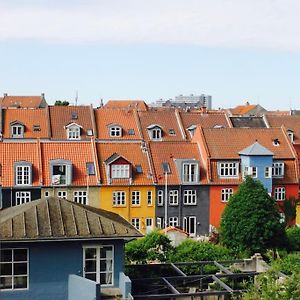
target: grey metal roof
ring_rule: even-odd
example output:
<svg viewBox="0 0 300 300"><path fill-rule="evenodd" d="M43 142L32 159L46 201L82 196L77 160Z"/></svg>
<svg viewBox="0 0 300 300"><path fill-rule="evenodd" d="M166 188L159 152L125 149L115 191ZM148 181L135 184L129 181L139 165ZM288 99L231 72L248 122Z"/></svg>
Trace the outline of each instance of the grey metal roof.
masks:
<svg viewBox="0 0 300 300"><path fill-rule="evenodd" d="M49 199L37 200L25 204L4 209L0 211L0 241L31 240L45 240L68 239L94 239L105 238L128 239L141 236L143 235L124 219L118 215L114 213L62 199L50 198Z"/></svg>
<svg viewBox="0 0 300 300"><path fill-rule="evenodd" d="M244 149L239 152L240 155L257 156L269 156L274 155L274 153L270 151L257 142L254 143L248 147Z"/></svg>
<svg viewBox="0 0 300 300"><path fill-rule="evenodd" d="M246 128L265 128L267 127L263 118L261 117L230 117L230 119L233 125L233 127Z"/></svg>

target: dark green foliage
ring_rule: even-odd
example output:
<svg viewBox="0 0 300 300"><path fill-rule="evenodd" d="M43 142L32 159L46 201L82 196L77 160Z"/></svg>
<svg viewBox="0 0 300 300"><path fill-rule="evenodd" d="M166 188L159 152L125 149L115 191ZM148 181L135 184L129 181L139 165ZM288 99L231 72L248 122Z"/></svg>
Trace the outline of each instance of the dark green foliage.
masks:
<svg viewBox="0 0 300 300"><path fill-rule="evenodd" d="M58 100L54 102L56 103L53 105L58 106L69 106L69 102L64 100L65 101Z"/></svg>
<svg viewBox="0 0 300 300"><path fill-rule="evenodd" d="M154 231L142 238L138 239L128 242L125 246L126 259L127 263L145 263L151 261L155 261L164 262L167 258L167 254L172 248L169 238L165 235L162 234L157 231Z"/></svg>
<svg viewBox="0 0 300 300"><path fill-rule="evenodd" d="M296 209L298 202L299 204L299 199L293 198L295 197L291 197L287 199L283 202L283 209L285 216L285 220L286 224L288 224L292 221L295 220L296 216Z"/></svg>
<svg viewBox="0 0 300 300"><path fill-rule="evenodd" d="M292 227L291 227L286 230L287 238L288 242L288 246L289 250L296 251L300 251L300 228L296 226Z"/></svg>
<svg viewBox="0 0 300 300"><path fill-rule="evenodd" d="M290 275L293 273L300 273L300 254L288 254L287 256L281 259L276 259L278 260L273 261L272 266L278 271L280 271L286 274Z"/></svg>
<svg viewBox="0 0 300 300"><path fill-rule="evenodd" d="M281 246L285 240L284 224L280 224L280 216L276 206L276 202L267 192L263 185L258 181L247 176L244 181L240 186L237 192L230 198L229 202L224 211L222 218L220 232L221 242L226 246L238 252L246 252L250 255L256 252L265 253L266 250Z"/></svg>

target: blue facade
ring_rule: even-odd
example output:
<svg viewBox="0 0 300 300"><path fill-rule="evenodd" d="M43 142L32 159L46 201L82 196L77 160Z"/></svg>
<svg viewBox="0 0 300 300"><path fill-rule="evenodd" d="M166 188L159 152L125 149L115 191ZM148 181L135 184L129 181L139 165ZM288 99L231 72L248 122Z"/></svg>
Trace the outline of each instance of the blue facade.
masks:
<svg viewBox="0 0 300 300"><path fill-rule="evenodd" d="M242 173L244 174L245 167L256 167L257 169L257 177L254 178L258 180L264 185L268 192L269 193L273 192L272 191L272 174L273 156L271 155L241 155L241 159ZM269 176L266 177L266 168L269 168Z"/></svg>
<svg viewBox="0 0 300 300"><path fill-rule="evenodd" d="M119 287L120 274L124 269L124 240L110 240L108 241L86 241L34 242L19 242L14 243L2 242L1 248L27 248L29 251L29 288L26 290L1 291L1 300L42 300L64 300L68 299L68 285L69 275L75 275L82 276L83 272L83 246L92 245L90 246L109 245L114 245L114 287Z"/></svg>

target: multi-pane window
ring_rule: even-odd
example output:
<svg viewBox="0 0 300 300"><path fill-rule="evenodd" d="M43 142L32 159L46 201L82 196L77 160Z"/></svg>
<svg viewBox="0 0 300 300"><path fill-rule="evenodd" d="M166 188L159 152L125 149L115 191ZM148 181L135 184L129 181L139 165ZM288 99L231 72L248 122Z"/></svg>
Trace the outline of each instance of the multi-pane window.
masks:
<svg viewBox="0 0 300 300"><path fill-rule="evenodd" d="M138 218L133 218L131 219L131 223L138 231L140 228L140 219Z"/></svg>
<svg viewBox="0 0 300 300"><path fill-rule="evenodd" d="M151 139L154 140L160 140L162 137L162 132L160 128L155 128L151 130Z"/></svg>
<svg viewBox="0 0 300 300"><path fill-rule="evenodd" d="M113 196L112 203L113 201L113 206L124 206L126 203L126 196L125 191L117 191L113 192Z"/></svg>
<svg viewBox="0 0 300 300"><path fill-rule="evenodd" d="M221 194L221 200L225 202L229 200L230 197L233 193L233 189L231 188L224 188L226 189L222 189Z"/></svg>
<svg viewBox="0 0 300 300"><path fill-rule="evenodd" d="M170 190L169 193L169 205L178 205L178 190Z"/></svg>
<svg viewBox="0 0 300 300"><path fill-rule="evenodd" d="M140 191L132 191L131 194L131 204L134 206L136 206L140 205Z"/></svg>
<svg viewBox="0 0 300 300"><path fill-rule="evenodd" d="M237 177L238 175L238 163L236 162L220 162L218 165L218 172L220 177Z"/></svg>
<svg viewBox="0 0 300 300"><path fill-rule="evenodd" d="M277 163L273 163L272 176L275 177L283 177L284 175L284 163L282 162L275 162Z"/></svg>
<svg viewBox="0 0 300 300"><path fill-rule="evenodd" d="M196 217L194 216L183 217L183 227L184 231L185 231L191 235L189 236L195 236L196 234Z"/></svg>
<svg viewBox="0 0 300 300"><path fill-rule="evenodd" d="M160 229L164 228L164 218L162 217L157 217L156 222L156 226L159 230Z"/></svg>
<svg viewBox="0 0 300 300"><path fill-rule="evenodd" d="M146 233L150 233L153 229L153 219L151 218L146 218Z"/></svg>
<svg viewBox="0 0 300 300"><path fill-rule="evenodd" d="M163 206L164 202L163 204L164 201L163 196L163 190L159 190L157 196L157 205L159 206Z"/></svg>
<svg viewBox="0 0 300 300"><path fill-rule="evenodd" d="M184 163L183 166L183 182L187 182L192 183L197 182L198 169L198 165L194 163Z"/></svg>
<svg viewBox="0 0 300 300"><path fill-rule="evenodd" d="M266 178L271 178L272 176L272 168L270 167L265 167L264 172L265 179Z"/></svg>
<svg viewBox="0 0 300 300"><path fill-rule="evenodd" d="M112 173L111 177L114 178L129 178L130 165L128 164L120 164L118 165L112 165L111 168Z"/></svg>
<svg viewBox="0 0 300 300"><path fill-rule="evenodd" d="M72 162L67 160L51 160L50 163L50 170L51 180L52 185L71 185L72 183Z"/></svg>
<svg viewBox="0 0 300 300"><path fill-rule="evenodd" d="M87 278L103 285L113 285L113 279L114 255L113 246L101 246L97 247L86 247L83 249L84 253L83 273L83 277Z"/></svg>
<svg viewBox="0 0 300 300"><path fill-rule="evenodd" d="M285 200L286 194L285 188L283 187L276 187L274 190L274 196L275 200L280 201L281 201Z"/></svg>
<svg viewBox="0 0 300 300"><path fill-rule="evenodd" d="M254 177L252 178L257 178L257 167L251 167L245 166L244 169L244 176L248 176L247 175Z"/></svg>
<svg viewBox="0 0 300 300"><path fill-rule="evenodd" d="M67 131L68 135L68 140L80 140L80 127L78 126L70 126Z"/></svg>
<svg viewBox="0 0 300 300"><path fill-rule="evenodd" d="M24 136L24 126L17 124L16 125L12 125L11 128L11 137L14 138L23 138Z"/></svg>
<svg viewBox="0 0 300 300"><path fill-rule="evenodd" d="M27 191L18 191L20 192L16 192L16 205L18 205L26 203L31 201L31 192Z"/></svg>
<svg viewBox="0 0 300 300"><path fill-rule="evenodd" d="M169 226L178 227L179 226L179 222L178 217L169 217Z"/></svg>
<svg viewBox="0 0 300 300"><path fill-rule="evenodd" d="M57 197L63 199L67 199L67 191L58 191L57 193Z"/></svg>
<svg viewBox="0 0 300 300"><path fill-rule="evenodd" d="M17 165L15 168L15 173L16 178L15 181L16 185L31 185L31 166L29 165Z"/></svg>
<svg viewBox="0 0 300 300"><path fill-rule="evenodd" d="M148 206L152 206L153 204L152 191L147 191L147 204Z"/></svg>
<svg viewBox="0 0 300 300"><path fill-rule="evenodd" d="M115 127L110 127L109 130L110 136L113 137L121 137L122 135L122 128L118 126L113 126Z"/></svg>
<svg viewBox="0 0 300 300"><path fill-rule="evenodd" d="M196 205L197 201L197 199L196 190L185 190L184 192L183 199L183 203L186 205Z"/></svg>
<svg viewBox="0 0 300 300"><path fill-rule="evenodd" d="M87 205L88 203L87 191L74 191L73 196L73 200L74 202L82 204Z"/></svg>
<svg viewBox="0 0 300 300"><path fill-rule="evenodd" d="M28 249L8 249L2 248L0 256L0 290L6 290L27 289L29 280L28 263Z"/></svg>

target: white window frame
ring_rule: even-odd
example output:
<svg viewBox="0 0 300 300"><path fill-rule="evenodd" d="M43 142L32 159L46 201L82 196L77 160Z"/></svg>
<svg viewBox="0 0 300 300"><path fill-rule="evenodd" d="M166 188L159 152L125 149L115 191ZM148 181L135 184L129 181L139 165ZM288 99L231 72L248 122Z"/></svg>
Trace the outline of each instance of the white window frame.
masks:
<svg viewBox="0 0 300 300"><path fill-rule="evenodd" d="M67 139L70 140L81 140L81 130L80 126L76 125L71 125L71 126L67 128Z"/></svg>
<svg viewBox="0 0 300 300"><path fill-rule="evenodd" d="M145 219L146 230L146 233L150 233L153 229L153 218L149 218L151 217Z"/></svg>
<svg viewBox="0 0 300 300"><path fill-rule="evenodd" d="M295 142L294 141L294 132L291 130L287 130L287 134L290 139L291 143Z"/></svg>
<svg viewBox="0 0 300 300"><path fill-rule="evenodd" d="M178 190L170 190L169 193L169 205L172 206L177 206L179 202L179 195Z"/></svg>
<svg viewBox="0 0 300 300"><path fill-rule="evenodd" d="M26 203L31 202L31 192L29 191L17 191L15 195L15 199L16 205L20 205Z"/></svg>
<svg viewBox="0 0 300 300"><path fill-rule="evenodd" d="M275 187L274 190L274 199L277 201L284 201L286 198L286 191L285 187Z"/></svg>
<svg viewBox="0 0 300 300"><path fill-rule="evenodd" d="M233 193L233 189L231 188L225 188L221 190L221 201L224 202L228 202L229 198L231 197Z"/></svg>
<svg viewBox="0 0 300 300"><path fill-rule="evenodd" d="M179 225L179 218L176 216L172 216L174 217L169 217L169 226L176 227L180 226Z"/></svg>
<svg viewBox="0 0 300 300"><path fill-rule="evenodd" d="M18 186L28 186L32 185L32 169L31 165L16 165L15 168L15 185Z"/></svg>
<svg viewBox="0 0 300 300"><path fill-rule="evenodd" d="M140 230L141 226L140 218L131 218L131 222L132 226L133 226L138 230Z"/></svg>
<svg viewBox="0 0 300 300"><path fill-rule="evenodd" d="M164 191L162 190L158 190L157 197L157 206L163 206L164 204Z"/></svg>
<svg viewBox="0 0 300 300"><path fill-rule="evenodd" d="M112 194L112 205L115 206L126 206L126 192L124 191L113 191Z"/></svg>
<svg viewBox="0 0 300 300"><path fill-rule="evenodd" d="M184 190L183 199L183 201L184 205L197 205L197 191L195 190Z"/></svg>
<svg viewBox="0 0 300 300"><path fill-rule="evenodd" d="M185 183L197 183L198 179L198 172L199 172L198 168L198 164L196 163L183 163L182 168L182 181Z"/></svg>
<svg viewBox="0 0 300 300"><path fill-rule="evenodd" d="M130 177L130 165L128 164L113 164L111 167L111 178L115 179L119 179L128 178Z"/></svg>
<svg viewBox="0 0 300 300"><path fill-rule="evenodd" d="M140 206L141 202L141 192L139 191L132 191L131 194L131 205L134 206Z"/></svg>
<svg viewBox="0 0 300 300"><path fill-rule="evenodd" d="M150 130L151 140L158 140L158 141L162 139L162 130L159 128L154 128Z"/></svg>
<svg viewBox="0 0 300 300"><path fill-rule="evenodd" d="M87 205L89 204L88 197L88 192L86 191L81 190L77 191L74 191L73 194L73 201L80 204Z"/></svg>
<svg viewBox="0 0 300 300"><path fill-rule="evenodd" d="M254 178L257 178L258 172L257 167L255 167L245 166L244 168L244 172L243 176L245 177L246 176L250 176Z"/></svg>
<svg viewBox="0 0 300 300"><path fill-rule="evenodd" d="M196 216L187 216L183 218L183 230L187 232L191 236L193 237L196 236L197 228L197 220ZM194 231L190 230L193 229L190 227L194 227ZM192 225L194 226L191 226Z"/></svg>
<svg viewBox="0 0 300 300"><path fill-rule="evenodd" d="M275 178L282 178L284 175L284 162L273 162L272 171L272 177Z"/></svg>
<svg viewBox="0 0 300 300"><path fill-rule="evenodd" d="M57 190L57 197L63 199L67 199L68 195L68 192L63 190L59 190L58 192Z"/></svg>
<svg viewBox="0 0 300 300"><path fill-rule="evenodd" d="M11 138L24 138L24 126L20 124L13 124L15 125L11 125Z"/></svg>
<svg viewBox="0 0 300 300"><path fill-rule="evenodd" d="M164 218L162 217L157 217L156 220L156 227L159 229L163 229L165 225L164 220Z"/></svg>
<svg viewBox="0 0 300 300"><path fill-rule="evenodd" d="M99 283L103 286L113 286L114 284L114 269L115 259L114 246L112 245L100 245L102 246L96 245L85 245L87 246L83 246L83 277L87 279L86 275L96 273L96 282ZM96 262L96 271L94 272L86 272L86 261L92 261L95 260ZM110 247L111 249L112 257L110 258L101 258L100 251L104 248L108 248ZM96 249L96 258L94 259L86 259L85 257L86 249ZM101 284L101 281L101 274L107 274L111 276L111 283L106 284ZM111 261L111 269L109 269L101 270L101 262L103 261Z"/></svg>
<svg viewBox="0 0 300 300"><path fill-rule="evenodd" d="M45 198L49 198L50 196L50 192L48 191L44 191L44 196Z"/></svg>
<svg viewBox="0 0 300 300"><path fill-rule="evenodd" d="M11 251L11 260L9 261L2 261L2 255L1 258L0 265L5 264L10 264L12 265L11 270L12 270L11 275L5 275L1 274L0 277L3 278L10 278L11 276L12 282L12 288L1 288L0 286L0 291L13 291L28 290L29 288L30 275L29 268L29 249L27 248L1 248L1 251ZM26 261L15 261L14 258L14 251L17 250L26 250L27 254L26 257L27 255ZM15 275L14 272L14 266L17 264L24 264L26 263L27 270L26 274L21 274ZM27 278L26 287L18 288L14 288L15 283L15 279L19 277L25 277Z"/></svg>
<svg viewBox="0 0 300 300"><path fill-rule="evenodd" d="M272 178L272 167L265 167L264 170L264 174L265 178Z"/></svg>
<svg viewBox="0 0 300 300"><path fill-rule="evenodd" d="M122 137L122 128L119 126L111 126L109 129L109 133L110 137Z"/></svg>
<svg viewBox="0 0 300 300"><path fill-rule="evenodd" d="M152 191L147 191L147 205L149 206L153 206L153 195Z"/></svg>
<svg viewBox="0 0 300 300"><path fill-rule="evenodd" d="M239 175L239 163L237 162L230 162L227 161L223 162L218 162L218 173L219 177L224 178L237 178Z"/></svg>

